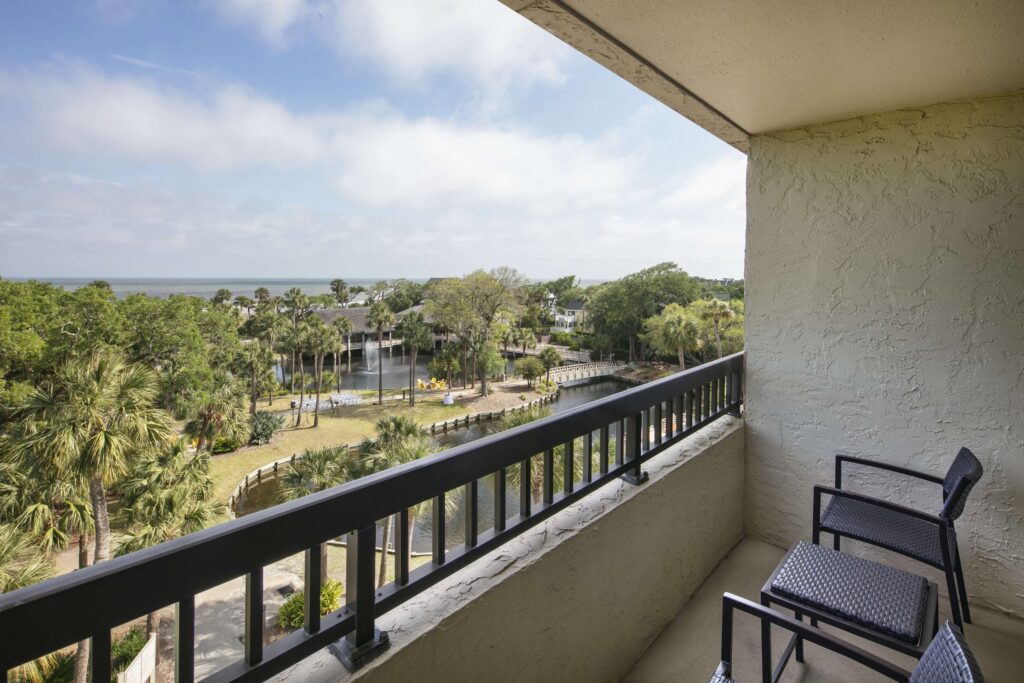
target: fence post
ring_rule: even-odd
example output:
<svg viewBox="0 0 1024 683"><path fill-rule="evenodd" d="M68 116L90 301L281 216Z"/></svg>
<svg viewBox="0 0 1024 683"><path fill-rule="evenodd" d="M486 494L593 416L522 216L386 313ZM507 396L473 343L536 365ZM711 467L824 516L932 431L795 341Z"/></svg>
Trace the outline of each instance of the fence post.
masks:
<svg viewBox="0 0 1024 683"><path fill-rule="evenodd" d="M355 613L355 629L339 643L341 661L349 672L353 673L389 646L388 634L375 628L375 571L376 550L375 545L376 525L372 524L365 528L349 533L346 554L346 587L347 609Z"/></svg>
<svg viewBox="0 0 1024 683"><path fill-rule="evenodd" d="M643 413L638 413L625 418L625 462L633 462L632 471L622 476L624 480L635 485L643 484L648 478L648 472L641 470L641 444L643 424Z"/></svg>

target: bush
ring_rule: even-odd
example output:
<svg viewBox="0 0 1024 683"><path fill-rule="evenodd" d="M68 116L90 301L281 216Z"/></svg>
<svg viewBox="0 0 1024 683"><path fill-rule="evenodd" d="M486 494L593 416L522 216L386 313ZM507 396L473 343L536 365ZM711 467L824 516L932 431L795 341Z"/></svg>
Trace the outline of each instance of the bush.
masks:
<svg viewBox="0 0 1024 683"><path fill-rule="evenodd" d="M126 669L142 650L147 642L148 638L143 628L138 626L132 628L121 638L115 641L111 645L112 669L112 681L116 681L116 674Z"/></svg>
<svg viewBox="0 0 1024 683"><path fill-rule="evenodd" d="M235 451L242 445L241 440L237 437L224 435L216 438L213 445L212 451L213 455L231 452Z"/></svg>
<svg viewBox="0 0 1024 683"><path fill-rule="evenodd" d="M579 341L578 341L574 339L570 342L569 347L569 349L573 351L579 351L581 347Z"/></svg>
<svg viewBox="0 0 1024 683"><path fill-rule="evenodd" d="M283 629L295 629L303 626L304 616L304 591L297 591L282 604L277 613L277 625ZM341 583L333 579L328 579L323 582L320 595L320 614L324 615L340 608L343 591Z"/></svg>
<svg viewBox="0 0 1024 683"><path fill-rule="evenodd" d="M536 357L529 356L520 359L515 362L515 372L527 380L528 385L532 385L532 381L544 374L545 368L542 362Z"/></svg>
<svg viewBox="0 0 1024 683"><path fill-rule="evenodd" d="M264 411L259 411L250 417L251 433L249 443L260 445L269 443L275 433L283 427L285 420L283 416Z"/></svg>
<svg viewBox="0 0 1024 683"><path fill-rule="evenodd" d="M571 335L566 332L553 332L550 336L550 340L552 344L568 346L573 342Z"/></svg>
<svg viewBox="0 0 1024 683"><path fill-rule="evenodd" d="M542 379L538 384L537 390L541 393L550 393L554 392L558 389L556 382L552 380Z"/></svg>

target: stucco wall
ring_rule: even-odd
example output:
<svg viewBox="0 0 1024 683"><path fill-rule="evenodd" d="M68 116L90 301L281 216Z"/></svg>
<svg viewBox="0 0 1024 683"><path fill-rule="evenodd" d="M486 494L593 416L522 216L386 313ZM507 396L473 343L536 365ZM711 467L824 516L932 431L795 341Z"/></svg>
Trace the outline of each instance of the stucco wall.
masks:
<svg viewBox="0 0 1024 683"><path fill-rule="evenodd" d="M283 681L516 681L613 681L624 675L743 534L744 433L739 419L725 418L649 462L650 480L641 486L612 483L378 620L393 640L389 651L352 677L324 650L277 678Z"/></svg>
<svg viewBox="0 0 1024 683"><path fill-rule="evenodd" d="M746 414L748 457L747 529L752 535L785 547L796 537L810 538L811 484L832 481L832 456L837 450L879 458L942 474L961 445L971 447L987 468L959 527L970 596L1024 616L1024 181L1024 93L897 112L755 137L749 155L746 278ZM863 490L924 501L928 491L892 476L859 479ZM937 512L939 491L926 504Z"/></svg>

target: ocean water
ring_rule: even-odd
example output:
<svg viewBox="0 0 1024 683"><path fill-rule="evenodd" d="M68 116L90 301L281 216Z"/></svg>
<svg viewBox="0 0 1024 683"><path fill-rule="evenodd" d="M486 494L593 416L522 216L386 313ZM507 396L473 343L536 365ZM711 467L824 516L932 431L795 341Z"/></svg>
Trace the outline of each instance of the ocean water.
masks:
<svg viewBox="0 0 1024 683"><path fill-rule="evenodd" d="M242 295L252 297L257 288L266 287L272 296L277 296L294 287L298 287L307 295L330 293L330 279L284 279L264 278L242 279L235 278L215 279L189 278L58 278L38 277L33 279L50 283L68 290L73 290L86 285L97 279L102 279L109 283L117 296L121 298L134 293L141 293L164 298L176 293L210 299L219 289L229 289L233 296ZM367 287L381 280L395 278L345 278L347 284ZM599 283L603 280L583 279L580 283L585 286ZM406 278L416 282L426 282L426 279ZM24 281L30 278L10 278L17 281Z"/></svg>
<svg viewBox="0 0 1024 683"><path fill-rule="evenodd" d="M330 279L202 279L180 278L33 278L38 280L48 282L68 290L73 290L86 285L96 279L103 279L109 283L117 296L121 298L134 293L143 293L163 298L176 294L210 298L220 289L228 289L235 295L253 296L256 289L265 286L273 296L279 296L292 287L299 287L305 294L312 295L330 293ZM345 279L348 285L370 286L378 279ZM26 278L14 278L22 281Z"/></svg>

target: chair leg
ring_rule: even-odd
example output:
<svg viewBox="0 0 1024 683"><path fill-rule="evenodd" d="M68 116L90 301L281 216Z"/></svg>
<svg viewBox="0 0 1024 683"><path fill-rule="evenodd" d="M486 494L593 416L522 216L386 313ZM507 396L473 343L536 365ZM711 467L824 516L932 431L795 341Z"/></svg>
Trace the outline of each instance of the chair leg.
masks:
<svg viewBox="0 0 1024 683"><path fill-rule="evenodd" d="M959 594L953 568L948 562L944 569L949 596L951 611L954 623L963 630L963 621L961 616Z"/></svg>
<svg viewBox="0 0 1024 683"><path fill-rule="evenodd" d="M837 533L833 533L833 546L834 550L839 551L840 547L841 536Z"/></svg>
<svg viewBox="0 0 1024 683"><path fill-rule="evenodd" d="M797 636L795 651L796 661L801 663L805 663L804 654L804 640L801 636ZM793 614L798 621L803 621L802 613L797 611Z"/></svg>
<svg viewBox="0 0 1024 683"><path fill-rule="evenodd" d="M761 652L762 674L762 683L772 683L773 668L772 663L770 622L765 619L761 619ZM770 608L770 602L762 595L761 604Z"/></svg>
<svg viewBox="0 0 1024 683"><path fill-rule="evenodd" d="M962 564L959 551L958 544L955 547L955 570L961 607L963 614L963 619L965 623L972 623L970 614L968 601L964 579Z"/></svg>

